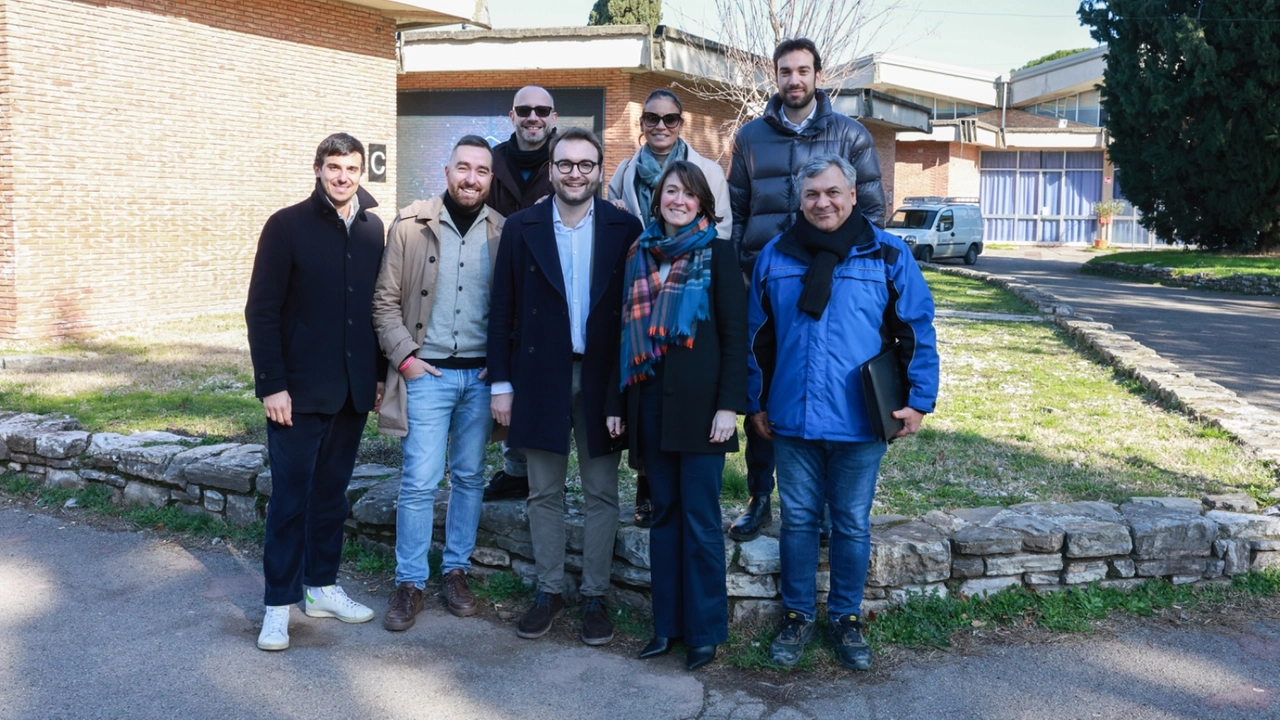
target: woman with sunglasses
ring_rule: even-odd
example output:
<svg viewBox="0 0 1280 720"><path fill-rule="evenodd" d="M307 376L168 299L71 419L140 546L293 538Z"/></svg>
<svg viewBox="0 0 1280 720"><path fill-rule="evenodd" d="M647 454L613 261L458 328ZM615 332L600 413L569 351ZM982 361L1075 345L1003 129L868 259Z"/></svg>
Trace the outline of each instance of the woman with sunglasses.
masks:
<svg viewBox="0 0 1280 720"><path fill-rule="evenodd" d="M669 652L673 640L680 637L687 648L686 667L691 671L715 659L716 646L728 638L725 558L719 499L725 455L738 449L736 418L746 403L746 299L736 255L729 240L717 238L715 200L704 173L691 161L670 161L655 182L649 209L654 219L629 250L624 277L623 324L619 368L624 400L606 420L611 434L618 437L629 426L629 458L640 460L648 473L654 511L650 545L654 636L638 657L649 658Z"/></svg>
<svg viewBox="0 0 1280 720"><path fill-rule="evenodd" d="M714 203L715 215L720 218L715 227L717 236L726 240L730 239L732 222L727 181L723 170L719 164L698 154L680 136L683 125L682 104L675 94L665 88L651 91L645 102L641 119L643 144L633 157L623 161L613 175L607 190L608 197L616 206L637 216L646 227L654 220L651 206L658 177L671 162L685 160L697 166L709 183ZM652 523L652 507L647 479L641 467L637 480L635 522L638 527L650 527Z"/></svg>

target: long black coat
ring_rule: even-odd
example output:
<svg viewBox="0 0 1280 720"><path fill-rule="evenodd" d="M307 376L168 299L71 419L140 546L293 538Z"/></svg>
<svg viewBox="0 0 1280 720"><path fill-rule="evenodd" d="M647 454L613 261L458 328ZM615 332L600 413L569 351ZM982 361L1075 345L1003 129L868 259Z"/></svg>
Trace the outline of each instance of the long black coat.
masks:
<svg viewBox="0 0 1280 720"><path fill-rule="evenodd" d="M351 396L356 413L373 409L377 384L386 362L380 351L372 323L373 290L383 254L384 236L382 220L370 211L378 202L362 188L357 190L360 207L349 234L342 220L318 187L307 200L275 212L264 225L257 248L245 312L257 397L262 398L288 389L294 413L337 413Z"/></svg>
<svg viewBox="0 0 1280 720"><path fill-rule="evenodd" d="M573 355L568 308L553 223L551 199L509 217L503 229L492 280L487 353L489 383L512 382L514 389L512 416L507 445L564 454L569 452ZM596 197L594 201L594 235L589 310L586 322L586 341L581 378L589 457L598 457L614 450L605 427L605 407L618 405L618 386L610 383L619 352L622 287L626 251L643 230L637 218Z"/></svg>
<svg viewBox="0 0 1280 720"><path fill-rule="evenodd" d="M871 133L857 120L834 111L826 91L817 90L815 118L802 132L796 133L782 123L782 105L778 94L772 97L762 116L743 125L735 136L728 182L733 219L732 236L743 272L750 277L755 258L769 241L794 224L798 204L793 176L805 162L820 154L836 154L850 162L856 171L856 209L877 226L883 227L886 207L879 160Z"/></svg>
<svg viewBox="0 0 1280 720"><path fill-rule="evenodd" d="M747 408L747 298L733 245L727 240L716 239L712 243L709 318L698 323L693 348L670 346L664 355L661 449L666 452L724 453L738 451L736 432L727 442L714 444L709 441L713 417L719 409L745 413ZM631 464L635 465L640 456L638 444L639 385L631 385L624 394ZM615 406L609 414L620 415Z"/></svg>

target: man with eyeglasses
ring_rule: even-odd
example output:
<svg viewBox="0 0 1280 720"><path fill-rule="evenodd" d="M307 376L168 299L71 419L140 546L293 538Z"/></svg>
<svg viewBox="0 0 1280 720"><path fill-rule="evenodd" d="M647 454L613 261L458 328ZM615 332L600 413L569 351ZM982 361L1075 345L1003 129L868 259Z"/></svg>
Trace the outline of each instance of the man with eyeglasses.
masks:
<svg viewBox="0 0 1280 720"><path fill-rule="evenodd" d="M536 600L517 625L518 636L531 639L544 635L565 606L565 554L564 489L572 431L576 446L585 506L581 593L585 601L581 637L587 645L603 645L614 637L604 595L608 589L618 517L617 476L621 445L607 434L605 408L620 405L617 371L625 255L643 229L635 217L596 197L601 184L603 149L599 139L583 128L571 128L550 140L552 200L511 215L502 232L491 289L487 357L494 420L509 427L508 445L526 451L530 489L527 510L538 582Z"/></svg>
<svg viewBox="0 0 1280 720"><path fill-rule="evenodd" d="M538 86L528 86L519 90L514 96L512 109L509 114L514 130L510 139L493 148L493 176L487 205L505 217L527 208L553 192L549 170L549 139L555 136L557 116L553 99L548 91ZM483 500L522 499L528 496L527 464L523 453L503 443L504 467L493 476L484 490Z"/></svg>

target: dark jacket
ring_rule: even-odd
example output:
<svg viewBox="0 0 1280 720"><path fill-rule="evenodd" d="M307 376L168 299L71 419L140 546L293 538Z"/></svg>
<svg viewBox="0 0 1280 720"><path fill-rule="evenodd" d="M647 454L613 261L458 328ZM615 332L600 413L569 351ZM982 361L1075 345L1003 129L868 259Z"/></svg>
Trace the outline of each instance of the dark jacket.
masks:
<svg viewBox="0 0 1280 720"><path fill-rule="evenodd" d="M264 225L257 248L245 312L257 397L262 398L288 389L294 413L334 413L341 410L350 394L356 413L373 409L377 382L381 379L385 361L379 349L372 322L372 298L385 243L381 218L369 211L378 204L363 188L357 190L360 207L349 234L341 219L318 186L309 199L274 213Z"/></svg>
<svg viewBox="0 0 1280 720"><path fill-rule="evenodd" d="M512 146L513 141L509 140L493 147L493 174L487 205L499 213L508 218L517 211L529 208L540 198L550 195L554 192L549 176L549 162L536 168L525 183L523 188L508 159L508 151Z"/></svg>
<svg viewBox="0 0 1280 720"><path fill-rule="evenodd" d="M743 414L747 408L747 299L742 290L741 272L731 242L718 239L712 242L709 318L698 323L693 348L669 346L663 359L663 397L661 449L665 452L726 453L739 451L736 432L727 442L714 444L709 441L714 414L721 409ZM631 385L624 394L629 443L629 460L633 466L640 457L638 443L639 385ZM618 411L611 409L610 415L621 416Z"/></svg>
<svg viewBox="0 0 1280 720"><path fill-rule="evenodd" d="M857 173L856 198L858 211L883 228L885 207L880 164L870 132L858 121L833 111L827 94L820 89L816 93L817 107L813 121L798 135L781 122L782 104L776 93L770 101L763 116L742 126L735 137L729 179L730 201L733 212L733 239L743 271L749 276L756 257L768 242L793 224L798 203L792 175L809 159L820 154L836 154L851 162Z"/></svg>
<svg viewBox="0 0 1280 720"><path fill-rule="evenodd" d="M569 454L573 354L567 302L553 223L552 200L509 216L502 233L492 281L487 352L489 383L512 382L514 389L512 416L507 442L509 446ZM581 383L587 421L588 457L597 457L614 451L607 434L605 408L619 406L617 383L609 383L618 361L623 278L626 251L642 231L639 220L598 197L594 201L594 237L590 295Z"/></svg>

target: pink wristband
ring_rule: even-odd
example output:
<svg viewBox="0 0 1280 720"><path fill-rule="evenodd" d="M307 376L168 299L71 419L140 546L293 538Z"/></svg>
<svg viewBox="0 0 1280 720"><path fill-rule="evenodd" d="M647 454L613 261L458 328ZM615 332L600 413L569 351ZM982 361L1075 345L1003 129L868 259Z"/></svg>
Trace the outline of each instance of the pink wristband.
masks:
<svg viewBox="0 0 1280 720"><path fill-rule="evenodd" d="M398 372L402 372L408 367L409 367L416 358L415 356L409 355L397 368Z"/></svg>

